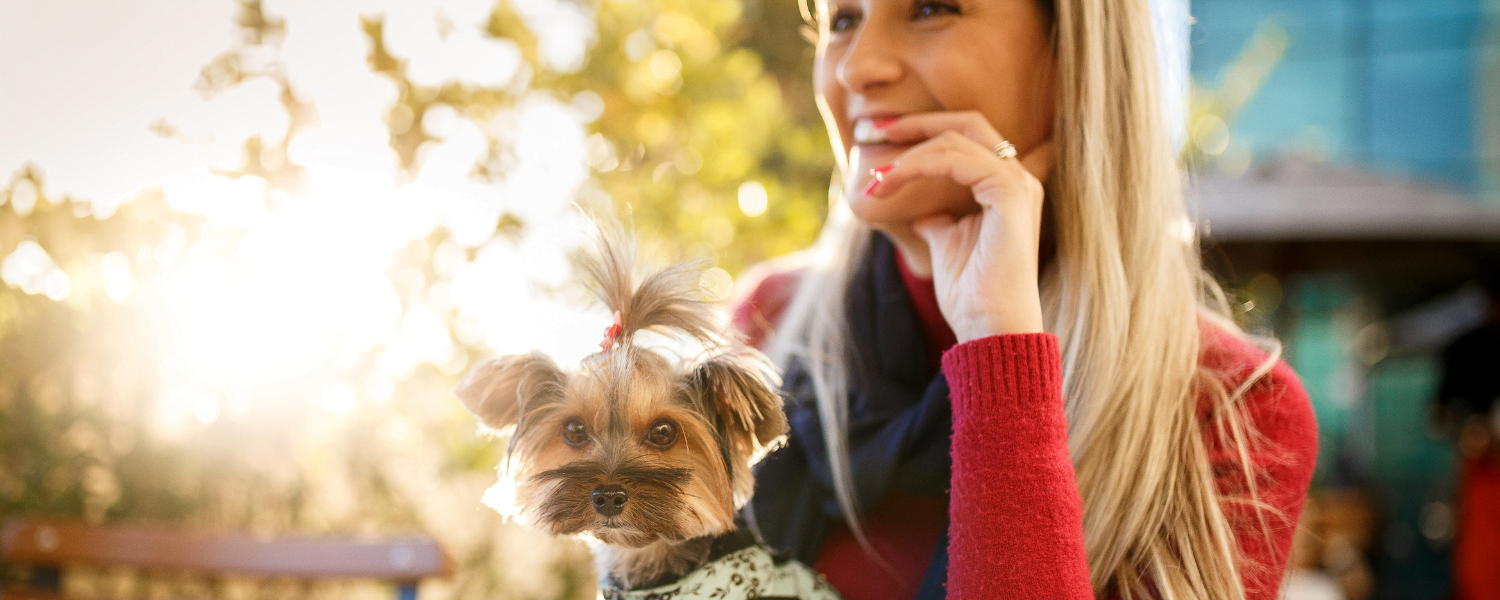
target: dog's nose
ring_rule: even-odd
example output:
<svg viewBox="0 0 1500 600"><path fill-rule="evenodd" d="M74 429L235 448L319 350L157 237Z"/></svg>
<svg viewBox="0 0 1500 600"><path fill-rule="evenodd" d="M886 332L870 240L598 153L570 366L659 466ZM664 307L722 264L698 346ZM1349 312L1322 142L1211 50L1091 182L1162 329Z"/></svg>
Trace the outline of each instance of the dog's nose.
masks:
<svg viewBox="0 0 1500 600"><path fill-rule="evenodd" d="M597 512L606 517L611 517L619 514L623 511L623 507L629 498L624 486L617 484L610 484L594 488L591 497L592 503Z"/></svg>

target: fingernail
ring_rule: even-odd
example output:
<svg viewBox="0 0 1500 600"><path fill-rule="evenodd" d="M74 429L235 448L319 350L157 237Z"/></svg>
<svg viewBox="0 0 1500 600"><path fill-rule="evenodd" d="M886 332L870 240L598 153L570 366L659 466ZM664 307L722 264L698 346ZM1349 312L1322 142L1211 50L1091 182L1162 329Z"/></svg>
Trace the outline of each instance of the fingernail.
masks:
<svg viewBox="0 0 1500 600"><path fill-rule="evenodd" d="M895 163L888 163L871 169L872 174L876 176L877 179L882 178L883 175L891 170L895 167Z"/></svg>
<svg viewBox="0 0 1500 600"><path fill-rule="evenodd" d="M882 129L886 127L897 120L899 117L893 117L889 118L885 118L876 120L873 123L874 127L878 129Z"/></svg>
<svg viewBox="0 0 1500 600"><path fill-rule="evenodd" d="M881 177L877 176L872 178L864 189L863 193L866 197L872 195L878 188L881 183Z"/></svg>

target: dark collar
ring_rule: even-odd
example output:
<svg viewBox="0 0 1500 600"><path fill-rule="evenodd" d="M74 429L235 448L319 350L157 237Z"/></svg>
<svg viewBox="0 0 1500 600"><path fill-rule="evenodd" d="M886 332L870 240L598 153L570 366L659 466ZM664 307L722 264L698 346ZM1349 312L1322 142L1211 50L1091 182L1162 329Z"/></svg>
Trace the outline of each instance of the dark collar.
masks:
<svg viewBox="0 0 1500 600"><path fill-rule="evenodd" d="M702 560L691 568L681 573L668 573L639 587L638 589L651 589L673 583L705 565L731 554L760 544L753 534L737 519L737 529L715 536L708 536L688 540L684 545L707 544L709 551ZM611 575L609 584L618 589L623 586ZM779 564L786 561L782 556L773 555L774 563Z"/></svg>
<svg viewBox="0 0 1500 600"><path fill-rule="evenodd" d="M713 538L710 552L702 564L710 563L735 552L758 545L758 541L745 527L737 527L736 529Z"/></svg>

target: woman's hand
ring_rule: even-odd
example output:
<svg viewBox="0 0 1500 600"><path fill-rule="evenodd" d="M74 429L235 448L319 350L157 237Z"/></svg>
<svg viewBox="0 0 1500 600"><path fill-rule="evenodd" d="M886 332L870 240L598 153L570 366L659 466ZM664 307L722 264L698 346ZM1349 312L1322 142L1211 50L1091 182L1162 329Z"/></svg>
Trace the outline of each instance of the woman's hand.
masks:
<svg viewBox="0 0 1500 600"><path fill-rule="evenodd" d="M1053 157L1050 139L1030 149L1021 157L1002 159L991 150L1004 140L978 112L943 112L907 115L887 124L881 130L892 143L918 143L890 164L875 169L877 180L866 192L877 199L919 177L945 177L971 189L980 211L966 214L937 213L913 223L915 231L929 246L939 308L961 342L997 334L1043 332L1038 276L1038 265L1043 192L1042 181L1050 171Z"/></svg>

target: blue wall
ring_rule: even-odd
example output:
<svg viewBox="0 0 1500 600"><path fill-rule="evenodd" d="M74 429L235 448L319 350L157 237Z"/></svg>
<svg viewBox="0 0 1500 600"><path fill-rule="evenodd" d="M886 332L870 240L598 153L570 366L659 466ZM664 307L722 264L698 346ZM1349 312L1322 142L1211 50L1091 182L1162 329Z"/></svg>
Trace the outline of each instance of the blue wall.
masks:
<svg viewBox="0 0 1500 600"><path fill-rule="evenodd" d="M1248 146L1258 159L1298 146L1321 145L1336 162L1366 164L1381 171L1418 177L1476 191L1481 179L1479 155L1479 83L1486 0L1193 0L1192 75L1201 86L1216 87L1222 69L1236 58L1255 29L1272 19L1286 29L1290 42L1283 60L1230 125L1235 140Z"/></svg>

